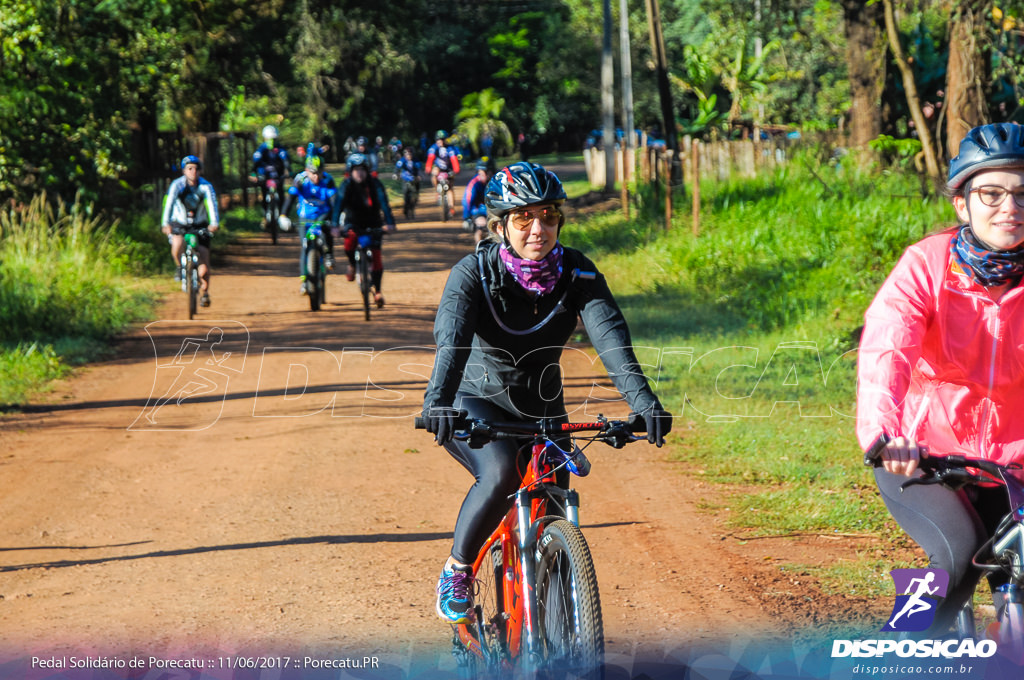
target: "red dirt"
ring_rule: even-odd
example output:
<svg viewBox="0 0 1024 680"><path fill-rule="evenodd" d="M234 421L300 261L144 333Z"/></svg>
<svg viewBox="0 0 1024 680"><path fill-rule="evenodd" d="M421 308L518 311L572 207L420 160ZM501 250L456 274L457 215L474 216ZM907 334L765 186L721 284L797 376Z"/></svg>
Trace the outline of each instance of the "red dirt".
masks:
<svg viewBox="0 0 1024 680"><path fill-rule="evenodd" d="M5 532L0 557L0 623L4 660L95 653L121 659L215 657L240 653L383 654L407 671L410 658L424 658L441 670L452 668L449 629L434 617L434 580L449 547L455 514L472 479L425 434L412 428L430 366L433 312L449 266L472 247L458 222L420 221L406 224L385 242L387 306L363 322L354 285L331 276L325 310L313 314L298 292L296 238L287 234L276 248L258 234L229 249L212 282L213 305L192 322L183 321L184 299L171 285L158 322L118 339L115 358L86 367L22 412L0 418L0 479ZM592 447L593 474L574 481L582 496L582 523L597 565L610 658L663 655L666 650L751 634L787 637L801 629L850 620L880 621L892 602L823 594L812 577L784 565L832 563L881 546L873 538L812 536L741 540L724 523L728 501L724 491L687 474L664 450L637 443L621 451ZM608 381L575 351L565 361L571 397L581 404L591 383ZM153 413L152 404L184 370L209 387ZM202 342L215 327L225 332L222 344L172 363L186 336ZM434 205L420 205L423 219L437 216Z"/></svg>

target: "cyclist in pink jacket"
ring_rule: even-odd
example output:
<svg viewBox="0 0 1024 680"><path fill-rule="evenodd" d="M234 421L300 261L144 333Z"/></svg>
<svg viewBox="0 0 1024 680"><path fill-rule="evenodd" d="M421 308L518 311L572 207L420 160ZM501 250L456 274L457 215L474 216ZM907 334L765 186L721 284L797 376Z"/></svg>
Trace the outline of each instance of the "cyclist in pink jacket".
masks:
<svg viewBox="0 0 1024 680"><path fill-rule="evenodd" d="M957 214L964 224L927 237L908 248L867 310L859 354L857 436L865 451L882 432L893 438L883 451L874 476L891 515L928 555L931 567L944 569L950 575L949 592L938 608L931 633L946 631L971 596L981 573L971 565L971 557L993 533L999 520L1010 510L1004 489L971 486L957 492L941 485L913 486L901 491L900 484L916 474L920 456L958 454L986 458L1002 464L1024 461L1024 286L1020 285L1024 269L1024 126L1002 123L976 127L968 133L950 164L947 187Z"/></svg>

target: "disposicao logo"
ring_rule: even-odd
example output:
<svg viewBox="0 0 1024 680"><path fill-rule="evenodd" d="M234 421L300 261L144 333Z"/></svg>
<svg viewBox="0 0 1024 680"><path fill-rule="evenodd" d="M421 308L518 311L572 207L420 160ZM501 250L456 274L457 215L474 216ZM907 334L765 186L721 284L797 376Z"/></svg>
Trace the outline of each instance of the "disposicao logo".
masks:
<svg viewBox="0 0 1024 680"><path fill-rule="evenodd" d="M924 569L897 569L890 571L897 593L892 613L881 631L914 632L924 631L932 625L939 602L945 597L949 582L948 573L941 569L928 568Z"/></svg>
<svg viewBox="0 0 1024 680"><path fill-rule="evenodd" d="M880 631L889 632L920 632L928 629L934 622L937 606L946 595L949 583L948 573L940 569L896 569L889 572L897 589L893 611ZM890 639L886 640L834 640L831 657L879 657L893 653L900 657L984 658L992 656L997 650L997 644L991 640L976 641L969 638L962 640L955 639L941 640Z"/></svg>

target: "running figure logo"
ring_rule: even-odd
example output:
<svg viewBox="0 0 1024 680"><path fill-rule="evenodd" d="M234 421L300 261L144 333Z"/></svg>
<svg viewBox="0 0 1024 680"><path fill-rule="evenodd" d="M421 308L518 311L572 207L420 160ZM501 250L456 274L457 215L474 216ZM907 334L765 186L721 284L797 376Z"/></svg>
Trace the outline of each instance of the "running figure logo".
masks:
<svg viewBox="0 0 1024 680"><path fill-rule="evenodd" d="M226 321L204 327L176 322L155 322L146 327L154 348L156 363L154 383L143 410L128 429L133 430L203 430L217 422L221 415L231 379L241 375L249 341L248 330L238 322Z"/></svg>
<svg viewBox="0 0 1024 680"><path fill-rule="evenodd" d="M933 622L937 605L946 594L949 581L948 573L941 569L929 568L927 569L895 569L890 572L896 588L896 597L892 613L882 631L920 632L929 628Z"/></svg>

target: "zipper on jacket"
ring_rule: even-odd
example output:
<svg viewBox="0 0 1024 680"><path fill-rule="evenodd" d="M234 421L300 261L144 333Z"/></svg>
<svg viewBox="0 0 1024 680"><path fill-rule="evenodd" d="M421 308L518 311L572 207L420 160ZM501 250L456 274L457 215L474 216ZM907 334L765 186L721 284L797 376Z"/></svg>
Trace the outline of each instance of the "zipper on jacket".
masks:
<svg viewBox="0 0 1024 680"><path fill-rule="evenodd" d="M995 303L996 315L991 348L989 374L985 407L982 421L984 425L981 432L983 440L984 451L978 452L986 459L990 457L991 443L992 438L991 427L992 396L994 387L999 332L1001 328L1001 321L999 313L1001 307L1000 303Z"/></svg>

